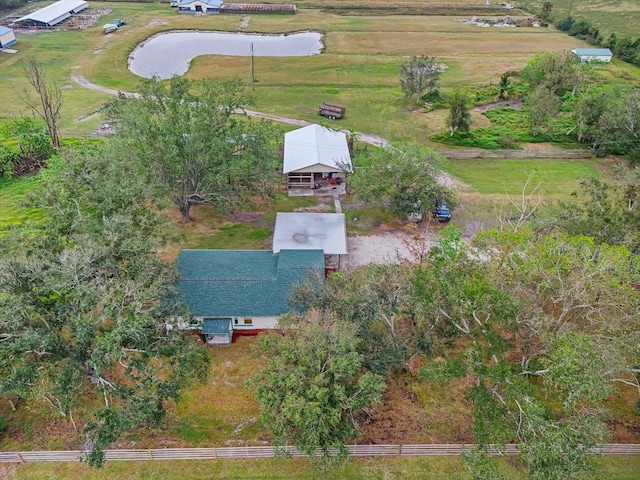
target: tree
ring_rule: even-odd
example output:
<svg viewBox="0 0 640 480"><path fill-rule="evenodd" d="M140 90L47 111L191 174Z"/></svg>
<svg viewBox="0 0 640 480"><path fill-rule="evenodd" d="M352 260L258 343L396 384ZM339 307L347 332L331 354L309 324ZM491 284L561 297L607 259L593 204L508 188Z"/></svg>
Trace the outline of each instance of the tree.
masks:
<svg viewBox="0 0 640 480"><path fill-rule="evenodd" d="M27 59L25 67L25 74L28 81L38 95L38 100L33 100L26 88L20 95L21 100L35 113L43 119L46 125L51 141L51 145L55 148L60 147L59 131L61 118L62 94L60 88L49 80L42 64L38 62L37 57L33 56Z"/></svg>
<svg viewBox="0 0 640 480"><path fill-rule="evenodd" d="M546 14L550 13L553 7L553 3L549 1L545 1L542 8L543 12L548 13Z"/></svg>
<svg viewBox="0 0 640 480"><path fill-rule="evenodd" d="M588 469L587 454L607 440L607 432L596 406L612 392L612 383L621 382L639 388L634 368L639 359L633 348L640 332L637 316L638 294L627 282L639 274L629 251L624 248L595 244L591 239L558 234L537 236L524 229L510 234L491 232L478 235L470 255L455 235L444 239L440 247L432 250L430 260L416 278L415 292L426 315L434 319L433 355L446 359L441 369L460 362L465 368L449 370L458 376L472 376L474 385L470 393L474 418L473 434L478 450L472 461L488 471L487 445L517 441L520 445L521 455L532 478L581 478L583 469ZM425 381L433 378L434 366L428 363L421 372ZM547 404L546 398L558 399L560 404Z"/></svg>
<svg viewBox="0 0 640 480"><path fill-rule="evenodd" d="M583 84L584 80L583 67L578 56L568 51L560 52L542 52L534 56L523 70L520 77L534 90L540 87L546 89L550 94L560 97L568 92L575 93L578 88Z"/></svg>
<svg viewBox="0 0 640 480"><path fill-rule="evenodd" d="M455 91L447 97L449 108L449 114L447 118L447 125L450 130L450 135L453 136L455 130L464 131L468 131L471 124L471 117L469 112L467 95L460 91Z"/></svg>
<svg viewBox="0 0 640 480"><path fill-rule="evenodd" d="M498 99L502 100L509 97L512 86L509 76L509 72L506 72L501 75L500 80L498 84L499 94Z"/></svg>
<svg viewBox="0 0 640 480"><path fill-rule="evenodd" d="M14 138L17 143L17 150L7 147L0 146L0 148L3 152L0 156L6 159L6 166L0 166L0 178L3 173L8 176L12 174L17 175L22 175L28 173L32 173L41 169L54 152L49 135L43 127L36 124L32 119L23 117L12 120L5 125L6 132L10 138Z"/></svg>
<svg viewBox="0 0 640 480"><path fill-rule="evenodd" d="M418 313L412 292L412 286L415 270L407 265L376 265L345 275L332 275L323 282L313 279L295 286L290 299L291 305L302 310L312 309L351 325L358 337L357 350L363 357L363 366L374 373L387 376L396 371L405 369L410 358L418 354L424 355L430 352L429 325L425 324Z"/></svg>
<svg viewBox="0 0 640 480"><path fill-rule="evenodd" d="M418 210L424 215L430 214L437 198L444 198L448 200L452 206L455 202L453 192L438 183L437 178L441 170L442 159L433 151L411 146L403 146L395 147L389 146L372 153L370 158L363 158L356 159L356 170L350 182L353 193L359 198L374 205L379 205L389 209L392 214L405 218L409 212Z"/></svg>
<svg viewBox="0 0 640 480"><path fill-rule="evenodd" d="M627 167L621 169L618 180L614 183L605 181L592 177L580 181L580 188L573 194L578 201L574 202L563 202L559 203L557 210L549 222L554 227L559 228L573 235L587 235L593 237L596 242L614 245L624 245L634 253L640 252L640 193L637 186L640 182L640 173L635 169Z"/></svg>
<svg viewBox="0 0 640 480"><path fill-rule="evenodd" d="M166 243L165 225L149 206L147 189L129 163L94 152L56 162L43 178L43 193L37 202L49 212L48 220L40 226L43 234L36 236L16 232L0 245L0 393L49 405L55 413L67 419L78 435L85 431L90 465L102 465L103 450L128 430L140 426L157 426L163 420L168 403L177 401L181 389L194 379L207 376L208 354L196 340L176 328L175 319L190 315L177 299L175 290L176 272L174 267L158 258L156 251Z"/></svg>
<svg viewBox="0 0 640 480"><path fill-rule="evenodd" d="M362 356L355 350L353 328L319 312L309 312L306 317L296 319L290 328L284 328L284 335L270 333L259 337L260 346L266 362L264 369L256 374L249 383L263 407L262 416L264 424L273 436L275 444L280 446L289 445L291 441L304 454L313 456L319 447L325 459L329 459L333 449L337 450L340 457L344 457L347 453L344 442L357 436L357 419L362 410L379 402L385 385L381 377L362 370Z"/></svg>
<svg viewBox="0 0 640 480"><path fill-rule="evenodd" d="M533 135L536 136L547 131L550 118L558 115L558 107L561 102L554 94L543 85L538 85L527 97L528 114L532 128Z"/></svg>
<svg viewBox="0 0 640 480"><path fill-rule="evenodd" d="M277 166L276 129L266 121L254 122L247 118L241 118L244 106L252 100L241 92L241 85L237 81L223 83L211 80L191 81L175 77L163 84L156 78L144 82L140 90L140 98L121 96L110 105L107 115L118 131L113 140L118 151L146 169L151 179L165 191L171 200L179 209L185 223L191 221L191 206L209 204L226 211L252 205L255 197L267 198L272 195Z"/></svg>
<svg viewBox="0 0 640 480"><path fill-rule="evenodd" d="M402 89L406 97L413 99L416 104L424 93L434 89L440 76L442 69L441 65L437 64L433 56L422 55L412 57L408 64L404 64L400 66L400 81Z"/></svg>

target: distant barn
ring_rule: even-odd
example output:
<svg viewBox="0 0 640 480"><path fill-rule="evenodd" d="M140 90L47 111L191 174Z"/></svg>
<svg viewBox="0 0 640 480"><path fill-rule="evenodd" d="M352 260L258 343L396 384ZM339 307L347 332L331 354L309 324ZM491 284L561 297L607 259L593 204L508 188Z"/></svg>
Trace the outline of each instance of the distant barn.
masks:
<svg viewBox="0 0 640 480"><path fill-rule="evenodd" d="M6 48L16 43L15 35L12 29L0 25L0 48Z"/></svg>
<svg viewBox="0 0 640 480"><path fill-rule="evenodd" d="M577 48L570 51L579 56L582 62L598 61L607 63L610 62L613 56L612 52L607 48Z"/></svg>
<svg viewBox="0 0 640 480"><path fill-rule="evenodd" d="M220 8L224 2L221 0L180 0L178 4L178 13L197 13L216 14L220 13Z"/></svg>
<svg viewBox="0 0 640 480"><path fill-rule="evenodd" d="M50 27L55 26L73 15L85 9L89 6L87 1L81 0L62 0L17 19L12 23L28 26L45 27Z"/></svg>

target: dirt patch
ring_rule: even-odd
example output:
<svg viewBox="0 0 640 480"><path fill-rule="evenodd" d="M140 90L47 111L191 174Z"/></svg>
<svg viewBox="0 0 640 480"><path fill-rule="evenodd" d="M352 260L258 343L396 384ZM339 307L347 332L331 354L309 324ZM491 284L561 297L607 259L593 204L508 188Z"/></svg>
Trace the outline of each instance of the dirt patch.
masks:
<svg viewBox="0 0 640 480"><path fill-rule="evenodd" d="M439 405L429 400L423 391L423 386L419 385L410 376L406 375L389 381L384 397L383 404L372 412L368 418L361 423L361 435L358 444L412 444L435 443L471 443L473 440L470 432L472 423L471 411L461 398L465 396L457 396L458 400L448 400ZM441 393L439 386L432 386L438 401ZM467 388L465 385L459 393Z"/></svg>
<svg viewBox="0 0 640 480"><path fill-rule="evenodd" d="M484 105L476 106L472 110L476 112L485 112L492 109L499 108L510 108L520 110L523 108L523 102L518 100L506 100Z"/></svg>
<svg viewBox="0 0 640 480"><path fill-rule="evenodd" d="M417 263L425 252L436 244L435 235L425 231L418 235L414 232L393 231L371 236L353 236L347 238L348 255L343 259L343 266L347 269L372 264Z"/></svg>
<svg viewBox="0 0 640 480"><path fill-rule="evenodd" d="M147 25L147 27L155 27L169 25L169 22L159 19L152 19Z"/></svg>

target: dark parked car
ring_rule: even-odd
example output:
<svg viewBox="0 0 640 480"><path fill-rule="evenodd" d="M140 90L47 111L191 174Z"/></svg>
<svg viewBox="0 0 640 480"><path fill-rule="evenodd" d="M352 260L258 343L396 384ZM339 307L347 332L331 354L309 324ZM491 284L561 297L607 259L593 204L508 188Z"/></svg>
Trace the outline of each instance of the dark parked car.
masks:
<svg viewBox="0 0 640 480"><path fill-rule="evenodd" d="M448 222L451 218L451 213L447 201L443 199L438 199L433 214L436 219L441 222Z"/></svg>

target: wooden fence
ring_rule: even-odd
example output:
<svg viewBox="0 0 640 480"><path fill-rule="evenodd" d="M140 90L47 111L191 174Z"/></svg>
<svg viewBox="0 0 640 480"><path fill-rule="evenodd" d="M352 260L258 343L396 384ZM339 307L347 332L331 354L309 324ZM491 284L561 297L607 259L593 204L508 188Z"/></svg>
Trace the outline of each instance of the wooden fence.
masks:
<svg viewBox="0 0 640 480"><path fill-rule="evenodd" d="M105 450L105 458L108 461L188 460L255 458L272 458L277 456L279 452L277 448L272 446L249 446L243 447L208 448L177 448L126 450ZM473 445L455 444L423 444L421 445L347 445L349 455L355 457L378 456L458 456L473 449ZM83 461L86 457L86 452L79 450L69 451L38 451L0 452L0 463L49 462L68 462ZM606 444L593 451L593 454L616 455L640 455L640 444ZM491 446L489 450L492 455L515 455L519 453L517 444L507 444L502 451L499 447ZM300 457L305 456L294 447L288 446L281 449L292 457ZM319 450L315 456L321 455Z"/></svg>
<svg viewBox="0 0 640 480"><path fill-rule="evenodd" d="M456 150L438 151L443 157L450 159L478 159L482 158L493 159L502 159L511 158L518 159L541 158L564 159L576 159L593 158L592 152L587 149L552 149L540 149L508 150L504 149L498 150L469 149L461 150Z"/></svg>

